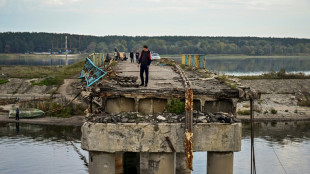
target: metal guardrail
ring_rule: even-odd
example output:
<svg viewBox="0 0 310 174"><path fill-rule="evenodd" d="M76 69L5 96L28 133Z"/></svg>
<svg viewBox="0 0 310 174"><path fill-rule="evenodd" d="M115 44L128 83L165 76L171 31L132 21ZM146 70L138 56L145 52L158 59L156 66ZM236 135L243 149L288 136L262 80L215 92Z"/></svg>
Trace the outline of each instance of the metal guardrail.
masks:
<svg viewBox="0 0 310 174"><path fill-rule="evenodd" d="M99 67L99 66L103 66L105 61L105 57L104 53L92 53L89 57L90 59L93 63L95 65Z"/></svg>
<svg viewBox="0 0 310 174"><path fill-rule="evenodd" d="M182 64L188 66L190 66L198 68L205 68L206 66L206 55L198 54L182 54Z"/></svg>
<svg viewBox="0 0 310 174"><path fill-rule="evenodd" d="M96 63L97 58L92 61L88 58L87 57L83 68L80 74L80 78L85 78L86 82L87 82L87 86L89 87L100 79L105 75L106 75L106 72L96 66L93 62L95 60Z"/></svg>

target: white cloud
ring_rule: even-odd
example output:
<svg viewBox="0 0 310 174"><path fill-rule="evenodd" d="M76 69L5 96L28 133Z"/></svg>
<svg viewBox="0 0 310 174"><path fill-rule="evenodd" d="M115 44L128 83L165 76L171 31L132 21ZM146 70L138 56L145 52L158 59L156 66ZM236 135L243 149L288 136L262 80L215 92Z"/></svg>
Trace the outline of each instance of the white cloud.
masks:
<svg viewBox="0 0 310 174"><path fill-rule="evenodd" d="M0 7L4 7L6 5L7 1L8 0L0 0Z"/></svg>
<svg viewBox="0 0 310 174"><path fill-rule="evenodd" d="M55 5L62 6L67 4L76 3L82 0L46 0L45 3L49 5Z"/></svg>

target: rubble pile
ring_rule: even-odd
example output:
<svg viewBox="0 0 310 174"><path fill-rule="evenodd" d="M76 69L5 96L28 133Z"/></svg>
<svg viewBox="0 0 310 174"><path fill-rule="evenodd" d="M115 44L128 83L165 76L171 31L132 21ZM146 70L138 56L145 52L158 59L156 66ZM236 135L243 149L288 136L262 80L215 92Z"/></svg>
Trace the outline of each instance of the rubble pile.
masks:
<svg viewBox="0 0 310 174"><path fill-rule="evenodd" d="M147 114L143 114L136 112L123 112L125 113L113 114L108 114L104 113L102 114L98 114L91 116L87 117L87 121L98 123L154 123L152 124L161 123L184 123L185 121L185 113L181 114L170 113L166 112L158 114L149 115ZM239 122L241 121L233 117L233 115L221 112L213 113L204 113L196 111L194 111L193 116L193 122L194 124L199 123L232 123Z"/></svg>

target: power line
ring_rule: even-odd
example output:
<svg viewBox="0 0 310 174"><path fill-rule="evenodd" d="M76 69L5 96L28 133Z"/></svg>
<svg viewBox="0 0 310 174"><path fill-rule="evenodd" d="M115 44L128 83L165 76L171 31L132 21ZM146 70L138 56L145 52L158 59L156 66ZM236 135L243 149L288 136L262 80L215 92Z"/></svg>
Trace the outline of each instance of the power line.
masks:
<svg viewBox="0 0 310 174"><path fill-rule="evenodd" d="M277 158L279 162L286 174L287 174L287 172L284 167L278 156L273 147L272 145L272 147L273 151Z"/></svg>

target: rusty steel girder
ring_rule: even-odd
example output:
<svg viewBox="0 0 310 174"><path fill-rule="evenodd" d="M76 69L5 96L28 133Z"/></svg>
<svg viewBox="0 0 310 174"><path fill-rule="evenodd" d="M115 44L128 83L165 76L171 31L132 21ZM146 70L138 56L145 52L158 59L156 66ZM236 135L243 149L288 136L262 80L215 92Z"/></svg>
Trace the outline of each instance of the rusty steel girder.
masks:
<svg viewBox="0 0 310 174"><path fill-rule="evenodd" d="M178 73L180 74L184 82L185 90L185 108L186 114L185 125L186 129L185 134L185 148L186 160L187 168L191 170L193 170L193 129L192 131L193 125L193 92L191 83L188 79L184 72L179 66L180 65L175 65L176 68Z"/></svg>

